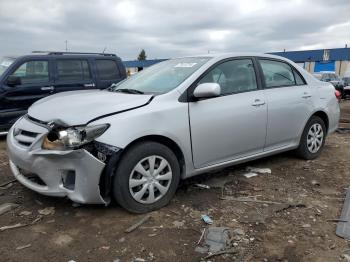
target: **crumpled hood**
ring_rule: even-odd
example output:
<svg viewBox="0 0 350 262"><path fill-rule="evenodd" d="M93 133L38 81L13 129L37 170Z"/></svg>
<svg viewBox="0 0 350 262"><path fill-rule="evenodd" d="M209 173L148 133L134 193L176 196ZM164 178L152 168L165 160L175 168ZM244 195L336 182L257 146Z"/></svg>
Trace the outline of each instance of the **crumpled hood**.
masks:
<svg viewBox="0 0 350 262"><path fill-rule="evenodd" d="M75 91L59 93L42 99L33 104L28 110L28 115L41 121L48 122L58 120L68 125L81 125L86 123L95 118L105 115L135 108L147 104L152 97L152 95L144 95L120 93L97 90L91 90L87 91Z"/></svg>

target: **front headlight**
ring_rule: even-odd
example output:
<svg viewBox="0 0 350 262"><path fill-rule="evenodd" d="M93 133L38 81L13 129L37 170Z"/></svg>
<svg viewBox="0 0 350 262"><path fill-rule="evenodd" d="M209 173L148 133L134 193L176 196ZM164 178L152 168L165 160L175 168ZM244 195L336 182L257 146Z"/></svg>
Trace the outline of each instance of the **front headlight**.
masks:
<svg viewBox="0 0 350 262"><path fill-rule="evenodd" d="M70 127L66 129L53 130L48 133L43 142L42 147L43 149L56 150L68 150L77 148L92 141L101 135L109 128L109 124L100 124L102 125L88 126Z"/></svg>

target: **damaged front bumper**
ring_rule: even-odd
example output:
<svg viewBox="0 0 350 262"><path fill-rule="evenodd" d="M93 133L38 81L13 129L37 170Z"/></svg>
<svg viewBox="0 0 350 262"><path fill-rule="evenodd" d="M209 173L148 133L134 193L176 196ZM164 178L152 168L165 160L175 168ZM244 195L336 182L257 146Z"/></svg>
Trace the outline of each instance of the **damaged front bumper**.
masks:
<svg viewBox="0 0 350 262"><path fill-rule="evenodd" d="M45 126L34 122L23 116L11 129L8 134L7 139L8 152L10 161L10 167L16 179L23 185L43 195L62 197L66 196L73 201L78 203L101 204L107 205L109 201L101 196L100 187L101 178L106 164L85 149L80 149L63 151L57 150L48 150L42 149L42 142L45 136L49 131Z"/></svg>

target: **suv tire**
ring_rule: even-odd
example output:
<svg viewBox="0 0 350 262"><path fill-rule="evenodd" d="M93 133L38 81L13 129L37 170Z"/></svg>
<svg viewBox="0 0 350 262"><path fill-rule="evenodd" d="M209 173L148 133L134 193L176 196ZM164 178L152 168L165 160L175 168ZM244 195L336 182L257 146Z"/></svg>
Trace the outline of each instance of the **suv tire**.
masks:
<svg viewBox="0 0 350 262"><path fill-rule="evenodd" d="M142 142L134 145L123 154L116 171L113 182L113 191L115 199L121 206L130 212L135 213L146 213L160 208L168 204L175 193L179 183L180 177L180 168L178 160L174 153L165 145L155 142Z"/></svg>
<svg viewBox="0 0 350 262"><path fill-rule="evenodd" d="M311 160L317 158L320 154L324 146L325 141L327 132L324 122L320 117L316 116L312 116L306 125L302 134L299 146L296 150L296 154L300 157L306 160Z"/></svg>

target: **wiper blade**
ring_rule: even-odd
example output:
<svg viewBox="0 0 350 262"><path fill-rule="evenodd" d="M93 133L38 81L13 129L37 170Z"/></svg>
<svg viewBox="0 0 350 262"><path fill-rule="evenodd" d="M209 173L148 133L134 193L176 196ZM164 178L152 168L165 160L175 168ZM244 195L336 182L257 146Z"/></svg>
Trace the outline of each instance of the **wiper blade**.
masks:
<svg viewBox="0 0 350 262"><path fill-rule="evenodd" d="M118 92L120 92L132 94L144 94L144 92L134 89L117 89L113 91Z"/></svg>

